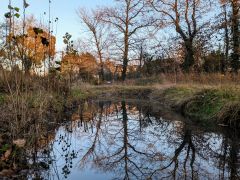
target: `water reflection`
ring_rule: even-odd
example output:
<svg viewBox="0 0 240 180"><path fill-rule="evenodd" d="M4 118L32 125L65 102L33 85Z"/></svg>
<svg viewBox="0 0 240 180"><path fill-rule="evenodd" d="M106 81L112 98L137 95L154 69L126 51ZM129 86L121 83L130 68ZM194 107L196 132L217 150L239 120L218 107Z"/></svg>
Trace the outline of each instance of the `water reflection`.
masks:
<svg viewBox="0 0 240 180"><path fill-rule="evenodd" d="M34 157L34 164L38 164L39 169L41 166L41 171L37 170L38 174L30 173L29 178L34 177L41 177L45 179L61 179L65 178L70 179L239 179L239 136L237 131L226 132L220 131L210 132L185 122L173 114L162 110L162 108L149 105L145 103L127 102L123 101L118 103L108 102L103 102L93 103L85 102L80 104L76 112L69 117L70 121L57 129L54 136L43 146L40 149Z"/></svg>

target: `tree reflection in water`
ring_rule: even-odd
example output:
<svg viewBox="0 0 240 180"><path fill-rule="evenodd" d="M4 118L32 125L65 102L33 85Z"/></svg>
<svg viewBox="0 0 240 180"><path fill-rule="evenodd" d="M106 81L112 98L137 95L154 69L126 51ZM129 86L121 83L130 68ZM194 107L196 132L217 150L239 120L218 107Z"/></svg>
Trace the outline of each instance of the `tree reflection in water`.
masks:
<svg viewBox="0 0 240 180"><path fill-rule="evenodd" d="M239 179L239 135L235 131L225 132L218 130L214 132L195 126L179 120L179 117L171 113L167 113L160 108L153 107L150 105L135 103L127 103L123 101L118 103L107 102L89 103L84 103L80 104L77 112L72 115L71 122L60 127L56 132L56 137L48 146L49 157L51 163L49 169L42 172L42 177L49 178L50 176L59 179L65 178L74 179L86 178L91 179L196 179ZM48 171L48 177L46 177L46 171Z"/></svg>

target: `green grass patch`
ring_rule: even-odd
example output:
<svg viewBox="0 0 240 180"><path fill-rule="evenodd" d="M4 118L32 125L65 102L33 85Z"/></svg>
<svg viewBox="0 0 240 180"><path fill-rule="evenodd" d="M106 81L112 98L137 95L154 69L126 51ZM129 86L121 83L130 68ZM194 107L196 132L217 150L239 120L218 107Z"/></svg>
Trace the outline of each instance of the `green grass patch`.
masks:
<svg viewBox="0 0 240 180"><path fill-rule="evenodd" d="M71 92L71 98L75 99L76 100L84 100L90 97L91 96L91 92L90 94L89 90L77 89L72 89Z"/></svg>
<svg viewBox="0 0 240 180"><path fill-rule="evenodd" d="M170 102L170 104L174 105L181 104L186 100L189 98L193 97L194 95L197 91L197 89L189 87L172 87L164 90L162 95L166 101Z"/></svg>
<svg viewBox="0 0 240 180"><path fill-rule="evenodd" d="M221 93L216 90L205 90L197 94L196 93L192 99L187 102L184 108L184 113L191 117L193 117L196 119L203 121L209 120L215 117L216 114L222 109L225 104L227 100L221 95Z"/></svg>
<svg viewBox="0 0 240 180"><path fill-rule="evenodd" d="M0 149L1 154L2 153L6 151L10 148L10 145L8 144L4 144Z"/></svg>
<svg viewBox="0 0 240 180"><path fill-rule="evenodd" d="M162 78L157 76L152 76L154 77L148 77L136 79L134 82L134 85L141 86L151 85L156 84L161 84L163 83L163 79Z"/></svg>
<svg viewBox="0 0 240 180"><path fill-rule="evenodd" d="M3 104L5 101L5 95L0 93L0 104Z"/></svg>
<svg viewBox="0 0 240 180"><path fill-rule="evenodd" d="M228 117L227 113L232 112L227 107L231 104L240 104L240 89L236 87L218 87L214 86L206 87L181 86L176 86L171 88L165 89L162 94L163 97L166 103L180 111L185 115L191 119L195 121L199 122L204 125L211 125L218 122L219 123L218 118L219 120L219 115L224 114L224 116ZM230 112L223 112L228 111Z"/></svg>

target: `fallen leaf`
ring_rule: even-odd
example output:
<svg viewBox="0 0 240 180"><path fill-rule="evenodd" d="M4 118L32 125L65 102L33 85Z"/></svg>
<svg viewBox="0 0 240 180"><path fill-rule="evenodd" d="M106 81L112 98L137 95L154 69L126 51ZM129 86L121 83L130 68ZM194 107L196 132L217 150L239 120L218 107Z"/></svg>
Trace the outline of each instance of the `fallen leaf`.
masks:
<svg viewBox="0 0 240 180"><path fill-rule="evenodd" d="M8 149L4 154L1 159L3 161L7 160L11 154L12 153L12 149Z"/></svg>
<svg viewBox="0 0 240 180"><path fill-rule="evenodd" d="M14 171L10 169L4 169L0 172L0 176L6 176L4 177L8 176L8 177L13 175L14 173Z"/></svg>
<svg viewBox="0 0 240 180"><path fill-rule="evenodd" d="M0 148L2 146L3 140L1 136L0 137Z"/></svg>
<svg viewBox="0 0 240 180"><path fill-rule="evenodd" d="M14 144L18 147L21 148L25 146L26 142L26 140L24 139L16 139L18 140L14 140L13 143Z"/></svg>
<svg viewBox="0 0 240 180"><path fill-rule="evenodd" d="M79 114L73 114L71 118L73 122L74 121L81 119L80 118Z"/></svg>
<svg viewBox="0 0 240 180"><path fill-rule="evenodd" d="M13 169L16 170L17 168L17 164L15 163L13 163Z"/></svg>

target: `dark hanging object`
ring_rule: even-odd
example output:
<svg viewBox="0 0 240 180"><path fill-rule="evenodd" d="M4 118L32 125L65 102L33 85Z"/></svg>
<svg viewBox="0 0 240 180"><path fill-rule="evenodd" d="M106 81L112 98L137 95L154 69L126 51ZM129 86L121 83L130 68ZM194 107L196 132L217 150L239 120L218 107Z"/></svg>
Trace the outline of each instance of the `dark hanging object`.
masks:
<svg viewBox="0 0 240 180"><path fill-rule="evenodd" d="M5 18L11 18L12 16L10 12L4 14Z"/></svg>
<svg viewBox="0 0 240 180"><path fill-rule="evenodd" d="M61 71L61 67L56 67L55 70L57 71Z"/></svg>
<svg viewBox="0 0 240 180"><path fill-rule="evenodd" d="M34 31L36 35L43 33L43 30L39 28L35 27L34 26L33 31Z"/></svg>
<svg viewBox="0 0 240 180"><path fill-rule="evenodd" d="M26 8L30 5L25 1L27 0L24 0L24 7Z"/></svg>
<svg viewBox="0 0 240 180"><path fill-rule="evenodd" d="M49 46L49 40L48 42L47 38L43 37L41 37L41 41L43 45L48 46Z"/></svg>

